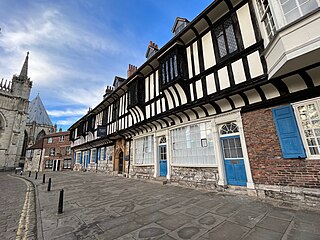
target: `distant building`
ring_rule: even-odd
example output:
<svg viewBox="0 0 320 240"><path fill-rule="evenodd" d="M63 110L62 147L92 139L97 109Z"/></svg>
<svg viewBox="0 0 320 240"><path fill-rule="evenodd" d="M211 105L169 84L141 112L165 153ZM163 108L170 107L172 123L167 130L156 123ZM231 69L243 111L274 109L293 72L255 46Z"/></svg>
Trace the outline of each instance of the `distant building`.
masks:
<svg viewBox="0 0 320 240"><path fill-rule="evenodd" d="M25 156L26 151L25 151L27 147L29 147L35 144L39 139L43 138L47 134L55 132L57 127L56 124L54 127L53 125L48 114L47 113L39 94L29 103L28 114L26 124L26 129L24 135L24 148L22 152L22 156Z"/></svg>
<svg viewBox="0 0 320 240"><path fill-rule="evenodd" d="M42 158L40 170L45 171L50 170L55 171L59 171L67 169L72 169L73 167L72 155L71 151L70 142L69 138L70 132L67 131L63 132L60 128L60 131L58 132L46 135L43 139L43 158Z"/></svg>
<svg viewBox="0 0 320 240"><path fill-rule="evenodd" d="M32 83L28 75L28 64L29 52L26 57L21 71L19 75L14 75L11 82L2 79L0 83L0 170L10 169L19 166L23 166L24 162L24 150L23 145L25 137L26 123L27 119L30 91L32 87Z"/></svg>

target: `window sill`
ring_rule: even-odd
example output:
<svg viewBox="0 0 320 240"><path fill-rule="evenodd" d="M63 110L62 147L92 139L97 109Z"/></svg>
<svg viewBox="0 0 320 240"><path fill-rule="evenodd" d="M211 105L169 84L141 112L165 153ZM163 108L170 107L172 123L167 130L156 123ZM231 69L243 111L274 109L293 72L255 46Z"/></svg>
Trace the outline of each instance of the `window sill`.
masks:
<svg viewBox="0 0 320 240"><path fill-rule="evenodd" d="M133 166L137 167L141 167L154 166L154 164L133 164Z"/></svg>
<svg viewBox="0 0 320 240"><path fill-rule="evenodd" d="M172 167L180 167L195 168L216 168L219 166L217 165L210 164L206 165L202 165L188 164L187 164L171 164Z"/></svg>

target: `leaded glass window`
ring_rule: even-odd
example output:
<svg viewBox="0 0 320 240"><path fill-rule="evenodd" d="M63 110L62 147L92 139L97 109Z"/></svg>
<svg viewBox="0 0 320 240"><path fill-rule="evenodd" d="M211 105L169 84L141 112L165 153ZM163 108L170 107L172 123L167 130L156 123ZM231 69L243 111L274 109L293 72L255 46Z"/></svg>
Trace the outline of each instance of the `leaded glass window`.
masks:
<svg viewBox="0 0 320 240"><path fill-rule="evenodd" d="M143 137L136 140L135 143L135 163L138 164L153 164L154 160L153 157L154 146L153 141L153 135L148 136L144 137Z"/></svg>
<svg viewBox="0 0 320 240"><path fill-rule="evenodd" d="M319 112L320 104L320 100L316 101L304 104L297 107L298 113L300 118L299 120L301 124L302 128L302 134L305 140L306 146L310 155L312 156L316 155L320 155L320 110Z"/></svg>
<svg viewBox="0 0 320 240"><path fill-rule="evenodd" d="M210 122L204 122L183 127L172 130L171 129L172 150L172 163L175 165L191 166L214 165L216 164L215 154L214 150L212 130Z"/></svg>
<svg viewBox="0 0 320 240"><path fill-rule="evenodd" d="M232 19L230 18L215 28L214 31L217 42L219 52L219 56L222 58L231 53L235 52L238 48L237 42L233 25Z"/></svg>

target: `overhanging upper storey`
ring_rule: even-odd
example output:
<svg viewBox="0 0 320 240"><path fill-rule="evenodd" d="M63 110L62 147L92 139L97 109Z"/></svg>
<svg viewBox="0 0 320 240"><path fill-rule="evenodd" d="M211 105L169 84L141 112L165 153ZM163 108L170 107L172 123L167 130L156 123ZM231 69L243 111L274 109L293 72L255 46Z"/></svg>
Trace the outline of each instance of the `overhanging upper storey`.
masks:
<svg viewBox="0 0 320 240"><path fill-rule="evenodd" d="M160 68L160 72L159 76L160 80L160 89L168 88L170 86L176 83L176 82L180 82L180 83L188 79L188 72L186 52L184 47L179 45L175 45L175 47L173 48L165 54L163 55L158 59Z"/></svg>

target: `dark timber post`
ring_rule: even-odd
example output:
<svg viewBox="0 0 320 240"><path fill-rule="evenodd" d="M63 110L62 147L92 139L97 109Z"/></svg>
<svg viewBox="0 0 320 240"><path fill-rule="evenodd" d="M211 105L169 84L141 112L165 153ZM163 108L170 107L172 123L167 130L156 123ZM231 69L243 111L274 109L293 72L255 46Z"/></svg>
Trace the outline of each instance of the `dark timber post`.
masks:
<svg viewBox="0 0 320 240"><path fill-rule="evenodd" d="M48 186L47 191L50 191L51 189L51 178L49 178Z"/></svg>
<svg viewBox="0 0 320 240"><path fill-rule="evenodd" d="M64 189L60 190L60 193L58 207L58 212L59 214L63 213L63 204L64 190L62 190Z"/></svg>
<svg viewBox="0 0 320 240"><path fill-rule="evenodd" d="M28 177L32 176L31 175L31 171L29 171L29 173Z"/></svg>
<svg viewBox="0 0 320 240"><path fill-rule="evenodd" d="M36 172L35 174L35 178L36 180L38 176L38 172Z"/></svg>
<svg viewBox="0 0 320 240"><path fill-rule="evenodd" d="M43 174L43 179L42 183L45 183L45 174Z"/></svg>

